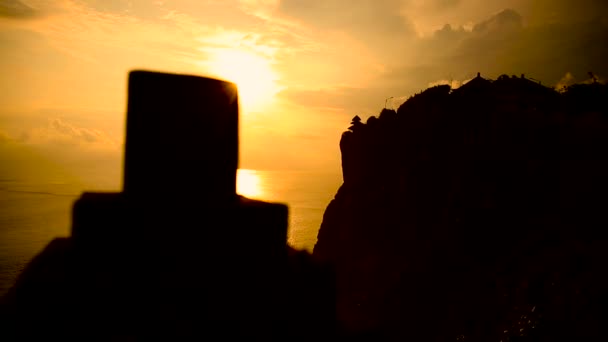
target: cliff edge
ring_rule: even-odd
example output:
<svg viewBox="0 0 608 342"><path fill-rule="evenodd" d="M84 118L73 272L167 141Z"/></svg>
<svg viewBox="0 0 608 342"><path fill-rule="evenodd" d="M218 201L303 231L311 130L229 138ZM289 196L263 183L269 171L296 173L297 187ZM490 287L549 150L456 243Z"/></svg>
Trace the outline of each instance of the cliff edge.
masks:
<svg viewBox="0 0 608 342"><path fill-rule="evenodd" d="M365 123L357 116L340 140L344 183L326 210L313 255L333 264L336 270L338 320L348 329L389 339L478 341L549 340L574 340L607 335L602 327L607 326L608 282L604 265L608 258L607 234L608 172L608 86L597 82L574 85L559 92L524 77L504 75L493 81L479 76L454 91L447 85L432 87L410 98L395 111L386 109Z"/></svg>

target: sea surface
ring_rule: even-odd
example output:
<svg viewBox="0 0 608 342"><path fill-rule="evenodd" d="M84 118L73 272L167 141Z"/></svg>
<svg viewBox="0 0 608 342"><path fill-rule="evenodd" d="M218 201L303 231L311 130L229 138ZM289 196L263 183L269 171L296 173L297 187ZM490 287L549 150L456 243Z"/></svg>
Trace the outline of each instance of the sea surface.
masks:
<svg viewBox="0 0 608 342"><path fill-rule="evenodd" d="M45 172L43 178L26 173L11 173L10 178L0 173L0 296L6 293L26 264L54 238L69 236L71 221L71 207L75 199L84 191L117 191L120 187L119 175L112 173L99 173L85 179L74 177L65 172L55 170L51 172ZM247 197L269 201L289 204L289 219L288 242L293 247L311 251L314 246L325 209L341 184L341 174L303 171L266 171L241 169L238 173L237 192Z"/></svg>

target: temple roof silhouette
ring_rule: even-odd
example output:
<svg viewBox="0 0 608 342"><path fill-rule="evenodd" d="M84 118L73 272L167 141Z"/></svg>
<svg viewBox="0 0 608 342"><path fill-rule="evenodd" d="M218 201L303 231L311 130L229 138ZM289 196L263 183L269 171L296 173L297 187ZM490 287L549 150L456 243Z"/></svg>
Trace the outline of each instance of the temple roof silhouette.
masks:
<svg viewBox="0 0 608 342"><path fill-rule="evenodd" d="M481 76L480 72L478 72L476 77L464 84L460 87L457 89L460 91L471 91L483 89L487 87L491 84L491 81L486 79L482 77Z"/></svg>

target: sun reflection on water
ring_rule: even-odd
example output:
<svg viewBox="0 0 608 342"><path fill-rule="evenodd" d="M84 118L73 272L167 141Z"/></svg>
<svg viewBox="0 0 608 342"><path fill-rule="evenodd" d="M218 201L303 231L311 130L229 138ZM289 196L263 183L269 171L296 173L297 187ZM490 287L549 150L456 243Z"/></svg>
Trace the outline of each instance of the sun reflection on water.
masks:
<svg viewBox="0 0 608 342"><path fill-rule="evenodd" d="M262 181L260 175L258 175L256 170L242 169L237 169L237 193L241 195L249 198L262 199L264 193L262 185Z"/></svg>

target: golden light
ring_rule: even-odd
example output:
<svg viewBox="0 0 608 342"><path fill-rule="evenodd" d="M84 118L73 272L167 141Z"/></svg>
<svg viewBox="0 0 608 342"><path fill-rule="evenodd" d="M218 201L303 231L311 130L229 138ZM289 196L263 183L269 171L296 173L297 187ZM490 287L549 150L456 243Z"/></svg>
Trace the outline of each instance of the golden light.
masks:
<svg viewBox="0 0 608 342"><path fill-rule="evenodd" d="M263 194L263 191L260 177L255 170L241 169L237 169L237 193L246 197L253 198L261 198Z"/></svg>
<svg viewBox="0 0 608 342"><path fill-rule="evenodd" d="M208 65L212 73L225 80L233 82L237 84L241 106L245 111L259 109L270 102L272 98L279 90L276 82L277 78L276 75L270 66L270 61L262 56L239 50L220 49L213 51L213 57Z"/></svg>

